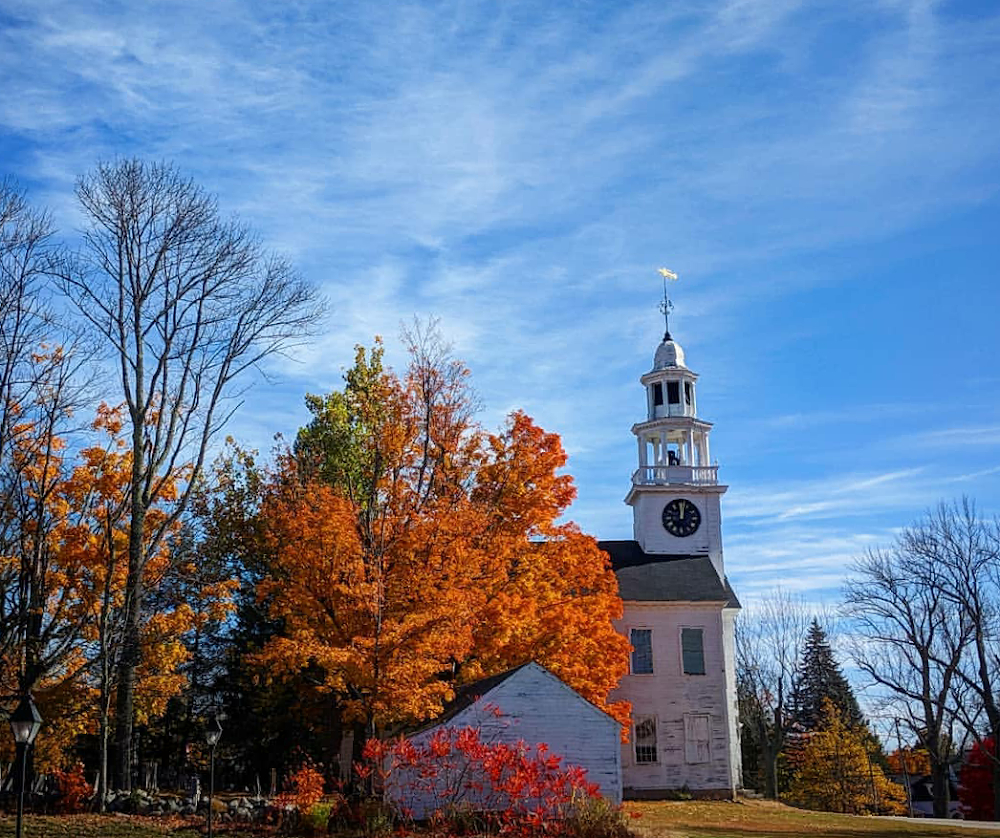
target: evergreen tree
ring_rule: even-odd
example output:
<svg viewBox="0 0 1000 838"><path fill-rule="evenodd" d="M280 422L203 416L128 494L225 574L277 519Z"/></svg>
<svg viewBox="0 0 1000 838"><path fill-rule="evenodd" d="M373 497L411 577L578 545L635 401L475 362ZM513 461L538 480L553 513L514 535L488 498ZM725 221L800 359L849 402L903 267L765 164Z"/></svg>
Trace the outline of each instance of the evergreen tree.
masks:
<svg viewBox="0 0 1000 838"><path fill-rule="evenodd" d="M816 730L823 717L823 701L828 698L844 717L848 725L855 727L863 725L865 720L852 689L837 663L825 631L815 618L809 627L799 667L796 701L796 720L805 730Z"/></svg>

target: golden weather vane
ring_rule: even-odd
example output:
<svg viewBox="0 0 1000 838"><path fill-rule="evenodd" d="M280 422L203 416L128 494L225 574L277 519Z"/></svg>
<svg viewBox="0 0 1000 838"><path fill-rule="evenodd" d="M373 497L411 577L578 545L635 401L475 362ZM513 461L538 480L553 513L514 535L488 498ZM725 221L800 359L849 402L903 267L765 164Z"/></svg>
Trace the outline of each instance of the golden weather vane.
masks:
<svg viewBox="0 0 1000 838"><path fill-rule="evenodd" d="M678 275L673 271L664 267L660 267L657 272L663 277L663 299L659 305L659 309L664 316L665 322L665 330L664 341L670 340L669 325L669 315L673 308L673 304L668 296L667 287L667 281L678 281Z"/></svg>

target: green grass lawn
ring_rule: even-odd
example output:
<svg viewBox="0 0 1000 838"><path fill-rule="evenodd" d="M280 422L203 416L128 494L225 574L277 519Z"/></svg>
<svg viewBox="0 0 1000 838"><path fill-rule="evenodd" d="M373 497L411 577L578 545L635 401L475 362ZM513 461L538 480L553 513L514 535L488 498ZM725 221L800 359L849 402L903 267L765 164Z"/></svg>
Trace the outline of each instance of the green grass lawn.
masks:
<svg viewBox="0 0 1000 838"><path fill-rule="evenodd" d="M163 838L168 835L174 838L196 838L200 832L190 829L177 829L178 824L167 819L139 818L119 816L77 815L55 816L40 816L26 815L24 823L24 838ZM11 815L0 815L0 838L15 835L15 818Z"/></svg>
<svg viewBox="0 0 1000 838"><path fill-rule="evenodd" d="M805 811L766 801L747 800L738 803L720 802L682 802L626 803L626 810L641 815L630 823L642 838L788 838L793 835L808 838L949 838L1000 838L1000 831L928 824L917 819L902 821L880 818L847 816Z"/></svg>
<svg viewBox="0 0 1000 838"><path fill-rule="evenodd" d="M919 820L903 821L808 812L764 801L746 801L739 803L713 802L662 802L626 803L626 810L641 815L630 823L641 838L790 838L797 835L806 838L953 838L1000 838L1000 830L986 830L928 824ZM75 816L26 817L25 838L194 838L205 833L191 828L181 828L178 820L112 816L79 815ZM0 838L14 835L14 817L0 815ZM221 838L229 833L224 826L217 830Z"/></svg>

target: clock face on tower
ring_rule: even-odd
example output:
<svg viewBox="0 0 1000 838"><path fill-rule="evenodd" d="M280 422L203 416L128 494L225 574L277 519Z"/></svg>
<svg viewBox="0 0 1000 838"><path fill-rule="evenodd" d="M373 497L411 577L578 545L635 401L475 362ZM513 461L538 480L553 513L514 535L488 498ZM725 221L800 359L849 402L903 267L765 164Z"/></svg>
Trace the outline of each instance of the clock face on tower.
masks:
<svg viewBox="0 0 1000 838"><path fill-rule="evenodd" d="M701 521L701 514L697 507L689 500L677 497L666 504L662 514L662 523L667 532L677 537L686 537L694 534L699 528Z"/></svg>

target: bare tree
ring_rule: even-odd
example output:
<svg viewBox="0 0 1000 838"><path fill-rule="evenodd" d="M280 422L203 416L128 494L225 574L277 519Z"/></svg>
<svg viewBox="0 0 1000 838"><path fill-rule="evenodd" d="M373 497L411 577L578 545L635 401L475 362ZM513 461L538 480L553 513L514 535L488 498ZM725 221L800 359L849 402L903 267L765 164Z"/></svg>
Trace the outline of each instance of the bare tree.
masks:
<svg viewBox="0 0 1000 838"><path fill-rule="evenodd" d="M18 559L18 583L10 611L15 615L19 689L22 694L34 690L41 681L58 670L77 645L83 625L73 610L77 595L74 580L65 578L55 558L58 547L55 535L60 526L70 523L72 514L62 494L71 468L62 455L67 436L75 430L72 417L82 398L75 354L58 347L34 355L41 370L32 390L22 402L19 418L2 472L4 498L12 523L8 551Z"/></svg>
<svg viewBox="0 0 1000 838"><path fill-rule="evenodd" d="M7 446L14 432L14 425L26 393L31 390L38 373L38 366L32 363L32 357L49 336L48 331L50 316L43 293L51 256L52 225L47 215L34 210L29 206L23 193L12 180L0 180L0 456L7 456Z"/></svg>
<svg viewBox="0 0 1000 838"><path fill-rule="evenodd" d="M971 621L945 595L946 578L943 568L914 546L920 542L919 525L904 532L890 549L873 548L853 565L853 575L845 585L845 611L854 621L857 633L851 650L855 663L880 688L899 719L906 724L930 756L935 816L947 817L949 805L949 765L953 750L955 710L950 700L959 675L964 649L973 636Z"/></svg>
<svg viewBox="0 0 1000 838"><path fill-rule="evenodd" d="M778 758L784 746L792 719L796 689L797 667L801 650L812 615L803 600L778 588L741 614L737 632L737 677L741 702L741 720L745 726L749 726L760 750L762 760L766 796L773 799L778 797Z"/></svg>
<svg viewBox="0 0 1000 838"><path fill-rule="evenodd" d="M34 359L49 336L50 317L44 292L47 271L50 265L52 227L48 216L30 208L23 193L12 180L0 180L0 457L6 481L11 478L12 448L19 432L24 433L24 412L40 378L46 375L46 365ZM11 492L5 487L0 493L0 553L5 552L11 541L17 539L16 517L10 509ZM0 637L7 638L5 622L0 628Z"/></svg>
<svg viewBox="0 0 1000 838"><path fill-rule="evenodd" d="M85 217L84 248L60 270L62 286L86 322L112 352L119 392L126 405L133 454L129 509L128 569L123 648L119 668L115 726L117 784L130 789L133 720L146 561L185 509L212 440L238 406L237 380L267 356L285 351L311 331L321 310L315 290L298 278L285 260L266 253L255 236L242 224L221 219L215 199L168 164L151 164L132 159L102 164L78 181L76 193ZM149 528L147 512L182 472L187 478L170 514Z"/></svg>
<svg viewBox="0 0 1000 838"><path fill-rule="evenodd" d="M48 284L53 263L52 228L48 215L30 208L23 194L10 179L0 182L0 553L17 559L0 570L0 659L15 667L18 692L32 690L42 678L58 667L74 644L79 627L61 621L68 591L54 592L48 583L52 549L49 537L56 520L53 497L64 475L60 436L72 432L71 416L80 403L85 382L79 374L76 337L56 321L49 307L50 291ZM49 598L54 595L62 597L59 603Z"/></svg>
<svg viewBox="0 0 1000 838"><path fill-rule="evenodd" d="M923 568L933 568L933 574L926 580L928 585L939 585L946 603L967 619L970 634L968 647L952 684L953 704L963 727L982 745L988 736L993 736L992 771L994 817L1000 821L1000 522L984 519L969 498L963 497L959 502L943 503L903 534L906 551L921 560Z"/></svg>

